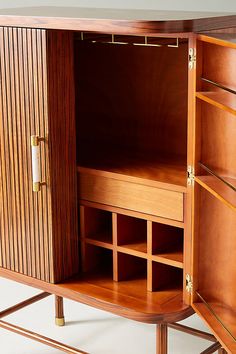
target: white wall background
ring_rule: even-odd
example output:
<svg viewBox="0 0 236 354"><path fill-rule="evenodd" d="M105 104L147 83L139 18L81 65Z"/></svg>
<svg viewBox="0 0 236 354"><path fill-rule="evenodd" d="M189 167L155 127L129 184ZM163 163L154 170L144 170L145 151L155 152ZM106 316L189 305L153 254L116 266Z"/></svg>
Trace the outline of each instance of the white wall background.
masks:
<svg viewBox="0 0 236 354"><path fill-rule="evenodd" d="M78 0L32 0L0 0L0 8L20 7L27 6L72 6L87 7L110 8L124 8L147 9L172 10L198 11L227 12L236 12L236 0Z"/></svg>

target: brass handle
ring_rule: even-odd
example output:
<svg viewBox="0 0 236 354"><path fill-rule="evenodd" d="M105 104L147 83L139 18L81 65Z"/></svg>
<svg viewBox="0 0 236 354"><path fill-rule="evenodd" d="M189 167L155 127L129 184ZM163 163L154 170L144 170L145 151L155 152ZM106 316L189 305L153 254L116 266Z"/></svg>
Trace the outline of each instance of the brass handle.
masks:
<svg viewBox="0 0 236 354"><path fill-rule="evenodd" d="M36 135L32 135L31 137L31 141L32 161L32 171L33 187L33 191L35 192L39 192L42 184L41 182L41 178L40 159L40 149L39 145L40 141L43 141L44 139Z"/></svg>

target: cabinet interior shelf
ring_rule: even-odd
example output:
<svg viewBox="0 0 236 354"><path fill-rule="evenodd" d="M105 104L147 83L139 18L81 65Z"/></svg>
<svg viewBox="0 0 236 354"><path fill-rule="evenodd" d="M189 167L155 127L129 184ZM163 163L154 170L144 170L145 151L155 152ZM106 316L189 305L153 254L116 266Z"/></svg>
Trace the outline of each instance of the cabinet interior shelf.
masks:
<svg viewBox="0 0 236 354"><path fill-rule="evenodd" d="M235 33L220 33L214 32L216 33L207 33L207 35L201 34L199 35L199 39L201 39L203 41L207 41L207 42L216 44L220 46L236 49L236 37Z"/></svg>
<svg viewBox="0 0 236 354"><path fill-rule="evenodd" d="M205 77L201 77L200 79L202 80L204 87L209 87L214 88L212 87L218 88L224 90L233 94L236 94L236 90L235 86L234 86L228 82L226 87L226 84L224 84L217 79L217 81L214 81L210 79ZM210 89L209 91L216 91L211 89Z"/></svg>
<svg viewBox="0 0 236 354"><path fill-rule="evenodd" d="M154 262L155 261L165 264L166 264L179 268L183 269L183 251L181 250L175 250L177 251L163 253L154 255L153 256L152 258Z"/></svg>
<svg viewBox="0 0 236 354"><path fill-rule="evenodd" d="M212 91L210 92L207 91L203 92L196 92L196 97L201 100L206 102L212 105L228 112L234 115L236 115L236 98L235 94L226 91L220 92L222 91Z"/></svg>
<svg viewBox="0 0 236 354"><path fill-rule="evenodd" d="M103 238L99 239L88 238L88 237L86 238L80 237L80 240L85 242L86 243L96 246L104 248L111 249L112 251L113 247L112 243L108 242L106 242Z"/></svg>
<svg viewBox="0 0 236 354"><path fill-rule="evenodd" d="M172 251L166 252L150 255L147 254L147 243L138 243L129 244L121 246L117 246L116 248L118 252L127 254L147 259L179 268L183 269L183 249L177 249ZM110 243L92 239L88 238L80 238L80 240L92 245L112 250L114 249L114 246Z"/></svg>
<svg viewBox="0 0 236 354"><path fill-rule="evenodd" d="M213 176L206 175L204 176L196 176L195 178L196 182L206 189L209 192L226 205L230 207L232 209L236 211L236 192L232 189L226 184L222 181ZM227 177L224 177L228 182L236 184L236 179Z"/></svg>
<svg viewBox="0 0 236 354"><path fill-rule="evenodd" d="M140 255L145 257L147 253L147 242L143 242L139 241L141 242L135 242L127 244L121 245L123 246L118 246L118 250L121 251L125 251L131 253L135 255L135 254Z"/></svg>
<svg viewBox="0 0 236 354"><path fill-rule="evenodd" d="M163 158L142 156L127 156L127 152L126 154L120 152L118 153L113 151L110 156L109 152L103 153L102 152L94 153L90 157L85 160L79 160L78 172L81 172L105 177L109 177L121 180L157 187L164 187L173 190L184 192L186 192L186 158L178 156L174 158L172 157Z"/></svg>

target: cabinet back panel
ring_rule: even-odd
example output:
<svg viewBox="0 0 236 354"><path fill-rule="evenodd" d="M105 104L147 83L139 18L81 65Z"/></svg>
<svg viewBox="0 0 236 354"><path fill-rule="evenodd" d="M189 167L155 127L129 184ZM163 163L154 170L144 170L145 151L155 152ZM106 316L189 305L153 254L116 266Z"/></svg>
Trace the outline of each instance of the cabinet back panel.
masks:
<svg viewBox="0 0 236 354"><path fill-rule="evenodd" d="M187 43L181 42L179 48L170 48L165 46L158 48L127 45L96 44L76 41L75 47L76 67L76 94L78 133L78 152L79 158L92 154L99 149L103 149L105 154L109 154L111 149L143 155L150 154L154 156L158 153L162 155L181 155L186 157L187 147L187 88L188 54Z"/></svg>

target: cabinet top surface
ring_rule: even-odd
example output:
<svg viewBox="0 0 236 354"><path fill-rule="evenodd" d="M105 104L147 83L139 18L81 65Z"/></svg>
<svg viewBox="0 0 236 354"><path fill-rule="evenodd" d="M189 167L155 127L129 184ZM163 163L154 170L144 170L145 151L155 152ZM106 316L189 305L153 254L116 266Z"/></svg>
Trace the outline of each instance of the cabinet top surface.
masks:
<svg viewBox="0 0 236 354"><path fill-rule="evenodd" d="M49 6L47 7L28 7L5 9L0 9L0 25L5 26L12 26L44 28L66 29L100 31L115 32L119 33L126 32L140 33L171 32L195 32L220 28L232 27L236 26L236 14L230 13L210 12L167 11L124 9L102 9L74 7L59 7Z"/></svg>
<svg viewBox="0 0 236 354"><path fill-rule="evenodd" d="M117 20L157 21L178 21L200 19L209 19L213 17L220 17L232 15L232 13L228 13L216 12L200 12L178 11L165 11L151 10L129 9L90 8L72 7L41 6L43 7L24 7L4 9L0 9L0 15L18 16L43 17L76 18L96 19Z"/></svg>

